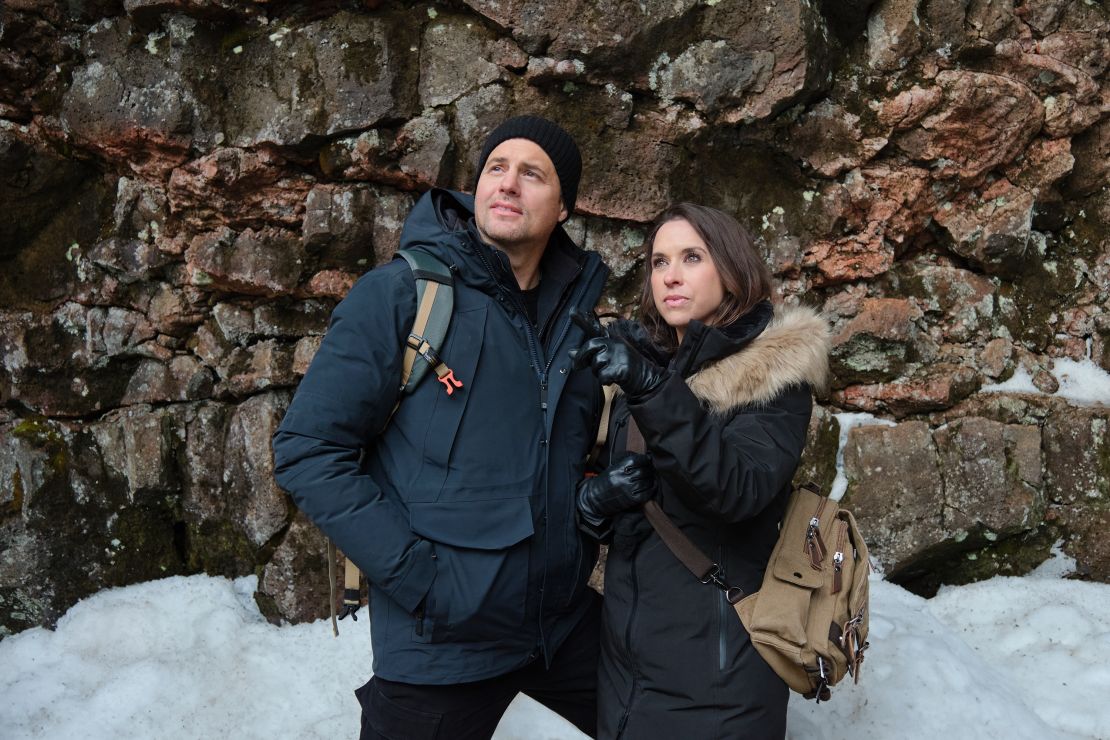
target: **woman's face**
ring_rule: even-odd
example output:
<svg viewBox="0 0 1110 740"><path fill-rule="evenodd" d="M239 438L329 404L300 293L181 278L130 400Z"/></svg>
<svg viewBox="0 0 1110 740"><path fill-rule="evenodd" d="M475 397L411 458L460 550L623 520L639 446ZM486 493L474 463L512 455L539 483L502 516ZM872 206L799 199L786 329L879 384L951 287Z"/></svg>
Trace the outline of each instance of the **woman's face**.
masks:
<svg viewBox="0 0 1110 740"><path fill-rule="evenodd" d="M666 222L656 233L650 259L652 297L657 310L668 325L675 328L680 342L691 319L705 322L716 311L725 296L724 286L706 245L694 228L683 218Z"/></svg>

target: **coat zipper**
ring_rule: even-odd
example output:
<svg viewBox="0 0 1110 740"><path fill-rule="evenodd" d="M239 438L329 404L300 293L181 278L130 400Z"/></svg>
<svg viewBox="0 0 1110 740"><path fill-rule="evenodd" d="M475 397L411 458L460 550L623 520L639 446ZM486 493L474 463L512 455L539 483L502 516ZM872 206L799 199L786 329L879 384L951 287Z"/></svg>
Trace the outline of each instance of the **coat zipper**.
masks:
<svg viewBox="0 0 1110 740"><path fill-rule="evenodd" d="M630 575L632 588L631 606L625 632L625 653L628 657L631 676L631 683L624 713L618 724L615 735L618 740L622 735L629 719L638 684L638 672L634 654L632 650L632 630L638 604L638 582L636 572L636 559L634 554L630 561L631 565Z"/></svg>
<svg viewBox="0 0 1110 740"><path fill-rule="evenodd" d="M718 626L719 630L719 639L718 643L719 653L719 670L723 672L726 666L727 644L726 623L727 615L727 609L729 605L724 592L714 589L719 606L718 613L719 622ZM723 544L719 548L717 562L723 566L725 553Z"/></svg>

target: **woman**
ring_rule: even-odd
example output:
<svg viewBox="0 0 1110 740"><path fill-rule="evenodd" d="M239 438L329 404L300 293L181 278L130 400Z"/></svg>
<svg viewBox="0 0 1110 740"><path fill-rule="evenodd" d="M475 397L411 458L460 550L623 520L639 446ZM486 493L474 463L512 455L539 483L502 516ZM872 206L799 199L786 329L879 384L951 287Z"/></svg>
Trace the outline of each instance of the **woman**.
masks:
<svg viewBox="0 0 1110 740"><path fill-rule="evenodd" d="M829 325L811 309L771 305L771 277L744 230L732 217L711 208L681 203L661 213L644 244L648 268L641 299L641 324L620 321L604 330L591 319L596 336L576 351L575 364L591 366L601 380L621 387L611 415L607 471L579 485L579 510L585 527L612 540L606 565L604 619L599 680L599 738L784 738L788 689L754 649L736 613L719 589L696 580L652 529L640 505L651 496L697 546L722 567L727 581L749 593L758 589L775 541L805 440L812 407L811 390L826 381ZM629 417L641 430L650 458L625 454Z"/></svg>

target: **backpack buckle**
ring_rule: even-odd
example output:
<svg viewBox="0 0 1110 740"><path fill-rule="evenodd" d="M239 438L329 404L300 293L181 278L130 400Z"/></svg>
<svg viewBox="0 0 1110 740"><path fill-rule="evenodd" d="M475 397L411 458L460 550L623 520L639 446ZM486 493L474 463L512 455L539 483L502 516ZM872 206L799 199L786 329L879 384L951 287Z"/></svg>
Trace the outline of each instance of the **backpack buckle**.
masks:
<svg viewBox="0 0 1110 740"><path fill-rule="evenodd" d="M708 585L713 585L726 592L729 587L727 583L724 579L724 575L723 571L719 565L714 563L706 574L700 579L701 583Z"/></svg>
<svg viewBox="0 0 1110 740"><path fill-rule="evenodd" d="M441 364L436 370L438 381L444 385L448 396L452 395L455 389L463 387L463 383L455 378L453 370ZM441 373L441 368L446 371Z"/></svg>

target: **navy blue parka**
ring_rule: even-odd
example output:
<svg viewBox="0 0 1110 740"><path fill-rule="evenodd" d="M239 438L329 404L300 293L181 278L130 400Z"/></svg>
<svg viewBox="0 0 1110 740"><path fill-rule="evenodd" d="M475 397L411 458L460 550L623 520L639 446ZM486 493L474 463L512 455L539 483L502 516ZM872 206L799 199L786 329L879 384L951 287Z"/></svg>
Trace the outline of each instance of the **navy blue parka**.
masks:
<svg viewBox="0 0 1110 740"><path fill-rule="evenodd" d="M385 679L420 684L460 683L501 675L542 656L550 658L595 596L586 584L597 550L575 527L574 492L596 434L602 394L591 372L573 370L567 352L583 343L582 331L567 318L571 308L593 309L608 273L597 254L580 250L558 226L541 260L540 326L532 327L506 255L482 243L473 225L473 196L437 189L424 194L405 223L400 246L428 251L450 267L455 277L455 307L441 355L463 385L449 396L432 373L398 405L403 346L416 312L415 283L407 263L397 259L364 275L333 312L329 329L273 440L276 478L297 504L365 574L371 587L371 628L375 674Z"/></svg>

